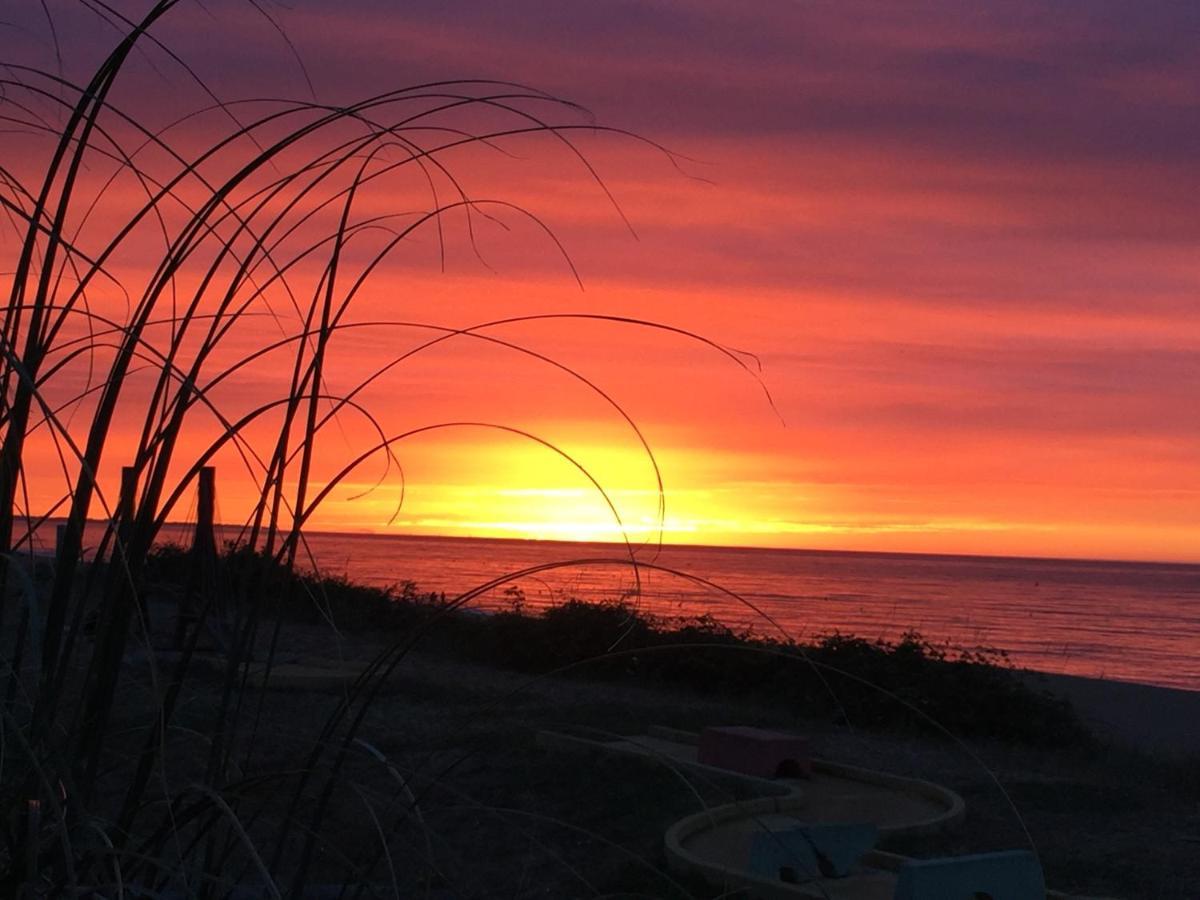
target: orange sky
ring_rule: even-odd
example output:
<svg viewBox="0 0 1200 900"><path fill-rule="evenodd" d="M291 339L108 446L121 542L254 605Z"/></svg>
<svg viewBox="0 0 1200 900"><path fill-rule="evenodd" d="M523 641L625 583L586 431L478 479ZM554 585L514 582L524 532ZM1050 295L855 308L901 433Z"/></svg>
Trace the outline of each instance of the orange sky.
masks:
<svg viewBox="0 0 1200 900"><path fill-rule="evenodd" d="M392 87L450 77L509 78L585 104L599 123L635 132L681 154L674 158L629 136L570 131L620 207L619 213L568 148L541 134L448 152L442 160L469 195L519 204L487 207L497 220L475 217L473 251L461 211L444 218L444 265L435 229L425 225L395 250L355 297L347 322L406 321L456 329L519 315L589 313L654 320L754 354L746 370L712 347L678 334L609 321L569 319L502 325L485 333L560 361L599 387L635 422L658 460L666 493L665 540L693 543L1200 561L1200 217L1197 13L1166 5L1009 3L976 8L946 0L899 11L890 3L739 4L720 2L579 5L387 3L322 4L312 0L276 12L321 101L341 103ZM458 336L408 359L358 397L388 435L453 422L396 444L407 487L398 514L399 478L376 457L334 490L312 525L331 529L616 540L617 519L584 470L605 490L629 536L647 540L658 523L654 472L637 436L613 405L570 373L491 341ZM312 96L286 44L251 6L231 0L175 10L159 33L221 97ZM207 99L162 52L147 49L115 91L116 102L157 128ZM338 394L433 334L411 326L350 327L332 342L326 390ZM228 336L206 373L299 326L282 292L270 292ZM421 211L433 201L412 166L370 183L356 200L352 221ZM77 4L51 4L68 74L81 78L113 41ZM231 418L279 395L290 369L280 354L224 383L213 395ZM322 435L317 486L375 439L365 417L347 412ZM92 214L74 213L84 243L97 242L138 198L138 184L122 176ZM113 262L132 296L143 288L162 247L149 226ZM253 479L229 453L220 465L221 518L237 522L247 507ZM29 459L34 509L62 493L47 444ZM229 125L211 113L168 133L180 150L194 150ZM348 247L340 289L391 233L367 228ZM22 175L32 178L49 145L35 136L5 136ZM27 60L54 60L45 21L29 14ZM141 422L135 378L128 415L107 459L114 467ZM445 125L488 130L511 120L497 109L451 115ZM126 300L110 283L91 291L92 309L122 316ZM523 104L559 124L588 124L587 116L539 101ZM310 259L292 273L301 293L317 291L321 268ZM200 446L216 427L198 414L181 451ZM85 382L77 370L56 384L64 398ZM195 269L179 273L180 296L199 282ZM302 157L285 153L261 184ZM86 176L94 187L108 172L98 158ZM270 439L269 418L248 433L256 442ZM144 165L165 172L170 162L147 153ZM542 223L562 242L583 288ZM212 171L233 171L233 153ZM435 172L443 199L452 186Z"/></svg>

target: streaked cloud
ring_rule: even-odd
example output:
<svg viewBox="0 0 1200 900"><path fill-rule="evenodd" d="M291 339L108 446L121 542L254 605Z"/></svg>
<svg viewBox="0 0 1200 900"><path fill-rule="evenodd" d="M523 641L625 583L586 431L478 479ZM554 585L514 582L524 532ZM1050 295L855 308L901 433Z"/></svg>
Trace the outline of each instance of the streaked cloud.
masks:
<svg viewBox="0 0 1200 900"><path fill-rule="evenodd" d="M608 392L661 454L671 520L678 539L895 549L1196 559L1200 423L1200 215L1200 7L1162 2L837 2L737 4L723 0L591 4L302 1L271 11L298 51L320 100L338 102L395 86L464 77L511 79L584 104L598 122L648 137L681 155L674 158L628 136L571 131L636 231L637 240L577 159L554 141L513 138L448 157L473 196L509 199L540 219L497 207L468 241L462 218L448 217L444 242L424 230L369 283L353 316L461 327L520 313L597 311L670 323L758 354L785 429L752 379L711 349L671 334L587 321L510 324L490 333L561 361ZM620 413L576 376L481 339L455 338L417 356L362 398L394 433L432 422L506 421L580 456L643 528L649 468ZM600 534L599 518L565 510L591 488L546 462L545 447L514 451L512 435L424 436L404 441L411 509L398 521L423 530L540 529L534 503L572 535ZM308 85L288 46L248 3L184 5L162 33L222 97L304 95ZM185 73L150 51L116 95L163 125L179 113L179 95L207 102ZM419 328L347 332L331 385L342 390L422 340ZM73 9L52 4L69 65L85 66L105 42ZM350 505L337 496L323 521L343 527L379 527L396 498ZM430 197L413 189L363 193L360 216L426 209ZM371 430L351 418L330 441L330 468ZM23 52L45 56L45 28L34 8L16 23L36 38ZM588 114L526 100L557 124L589 125ZM284 375L266 366L241 401L278 386ZM123 260L135 283L158 248ZM540 221L561 241L583 281L583 291ZM231 354L261 336L250 328L231 342Z"/></svg>

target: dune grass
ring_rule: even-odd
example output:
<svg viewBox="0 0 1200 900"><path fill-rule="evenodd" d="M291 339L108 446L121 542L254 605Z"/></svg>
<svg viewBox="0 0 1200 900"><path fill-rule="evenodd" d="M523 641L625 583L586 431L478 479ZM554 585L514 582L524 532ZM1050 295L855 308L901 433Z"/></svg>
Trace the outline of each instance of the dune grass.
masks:
<svg viewBox="0 0 1200 900"><path fill-rule="evenodd" d="M363 754L356 744L368 680L296 751L289 771L251 766L264 711L243 680L250 658L270 663L280 648L271 581L303 555L303 529L322 500L351 474L371 464L381 480L399 478L395 446L414 432L390 433L358 396L414 354L449 339L484 341L541 360L599 390L569 367L496 334L510 321L454 330L400 319L363 323L348 316L369 280L414 234L459 228L473 244L476 223L499 215L524 217L543 229L552 253L563 250L536 216L503 199L469 196L443 158L467 146L495 150L507 138L539 134L578 160L582 175L604 188L570 139L572 129L598 129L572 104L522 86L482 81L440 82L384 92L344 107L291 101L223 102L153 33L178 3L159 0L137 21L104 4L79 4L80 17L117 36L108 55L86 79L9 61L0 75L8 147L0 173L0 201L9 227L0 378L0 566L4 704L0 796L7 823L0 867L0 894L66 897L173 891L182 896L222 896L237 882L256 883L264 896L302 896L324 836L350 795L379 827L361 858L339 859L341 882L369 885L390 853L390 820L415 815L411 799L362 795L347 773ZM192 690L196 649L218 597L209 589L186 644L170 658L155 658L144 593L148 555L165 520L182 515L200 472L217 459L239 459L260 488L241 542L273 565L224 568L221 605L232 612L221 687L197 711ZM138 55L155 59L209 95L210 105L164 126L151 125L113 99ZM363 328L425 327L434 334L425 344L388 362L352 389L330 389L328 374ZM328 464L328 434L346 415L364 420L377 438L316 485L313 466ZM34 534L49 515L64 517L48 584L29 578ZM282 375L276 396L235 404L237 384L260 377L265 367ZM414 212L373 213L362 198L392 190L417 206ZM89 565L84 565L84 528L90 517L112 523ZM492 427L542 440L504 423L445 422L422 428ZM252 807L265 790L280 804Z"/></svg>
<svg viewBox="0 0 1200 900"><path fill-rule="evenodd" d="M519 316L452 329L411 316L358 313L373 278L419 235L432 236L442 266L451 235L476 252L479 223L522 219L578 279L564 247L535 214L504 197L470 195L451 166L466 150L503 154L505 141L536 138L578 164L580 175L620 211L573 136L608 131L675 158L647 140L600 126L575 104L521 85L479 80L436 82L383 91L349 104L221 98L155 33L179 0L156 0L138 20L105 3L81 2L74 11L112 50L79 80L57 46L52 66L6 61L0 73L6 152L0 163L0 201L7 228L3 277L9 293L0 324L0 673L4 695L0 759L0 807L4 814L0 895L225 897L242 884L256 896L299 898L322 878L364 896L431 856L417 788L361 736L379 688L428 625L415 620L311 728L289 735L286 754L267 753L270 701L248 683L251 665L272 668L286 651L284 613L306 604L337 636L339 623L366 615L326 582L317 586L292 574L305 556L304 529L321 503L351 477L403 484L397 448L414 435L451 428L498 429L561 455L594 485L619 524L619 512L583 465L541 436L507 422L435 422L397 432L370 411L371 388L402 383L405 362L450 340L481 343L542 364L594 393L624 422L654 471L662 516L662 481L646 438L614 398L568 363L518 344L505 331L532 320L603 321L697 340L754 376L754 358L677 327L603 312ZM202 472L217 462L240 465L257 488L238 546L215 570L201 556L151 552L165 521L182 518ZM205 102L165 123L138 109L135 69L148 60L151 71L184 81ZM171 652L163 654L147 587L173 565L176 589L191 598L195 620ZM334 376L364 335L417 330L428 336L346 387ZM52 516L61 519L52 566L35 557L35 542ZM335 438L350 418L375 436L349 453ZM200 664L215 622L223 631L218 678ZM360 840L332 853L330 838L350 821L364 826ZM90 520L109 523L97 547L84 547ZM265 7L247 0L271 29L276 27Z"/></svg>

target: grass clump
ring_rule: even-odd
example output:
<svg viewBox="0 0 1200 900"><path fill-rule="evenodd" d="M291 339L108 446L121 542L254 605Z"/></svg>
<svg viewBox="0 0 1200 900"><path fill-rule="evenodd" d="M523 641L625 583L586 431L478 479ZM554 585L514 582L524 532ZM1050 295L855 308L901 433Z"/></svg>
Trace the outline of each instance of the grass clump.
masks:
<svg viewBox="0 0 1200 900"><path fill-rule="evenodd" d="M428 838L413 784L360 743L376 685L405 655L403 638L334 704L266 733L271 703L251 683L252 672L278 660L289 615L365 623L419 606L401 590L367 600L348 584L301 575L305 529L324 500L360 475L371 484L402 484L397 447L415 435L451 428L499 429L569 458L541 437L503 423L450 421L397 429L370 410L407 360L447 341L475 341L548 366L620 406L569 366L494 333L534 315L450 328L397 308L357 313L376 275L424 235L443 264L452 235L474 252L481 223L522 222L563 250L541 220L507 199L472 196L448 165L468 153L506 153L505 142L545 139L607 193L571 135L605 131L575 105L521 85L471 79L412 85L339 104L281 99L225 102L157 35L162 23L187 3L153 0L133 19L112 4L83 2L69 8L83 20L59 29L47 5L48 37L87 35L87 47L58 47L49 66L8 57L36 49L38 41L9 43L0 73L2 245L0 335L0 818L7 826L0 852L0 896L74 897L145 896L224 897L240 884L267 898L303 897L314 879L349 885L353 897L394 876L393 855ZM187 501L218 464L252 486L237 551L213 567L210 555L152 550L166 522L185 518ZM164 653L151 595L157 583L186 607L191 623ZM198 109L173 120L137 107L146 94L138 75L170 79L173 118L193 88ZM418 334L416 346L375 363L363 361L362 336L394 348L396 333ZM61 520L52 567L36 560L34 550L50 517ZM360 826L352 843L332 839L347 820ZM276 26L264 5L248 0L245 10ZM95 547L84 532L96 520L107 524ZM100 41L110 42L95 66L84 63ZM207 662L209 636L221 652ZM610 316L625 325L664 327ZM739 355L707 342L745 367Z"/></svg>

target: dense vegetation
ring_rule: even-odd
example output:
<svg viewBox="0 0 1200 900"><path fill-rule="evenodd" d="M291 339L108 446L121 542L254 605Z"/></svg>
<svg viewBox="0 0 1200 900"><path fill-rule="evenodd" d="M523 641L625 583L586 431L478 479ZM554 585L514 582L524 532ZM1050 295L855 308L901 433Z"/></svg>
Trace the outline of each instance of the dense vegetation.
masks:
<svg viewBox="0 0 1200 900"><path fill-rule="evenodd" d="M878 729L905 729L973 737L986 737L1034 745L1089 747L1094 740L1067 702L1034 687L1015 670L1002 652L984 647L965 649L934 645L912 631L895 642L834 633L803 644L775 641L732 630L710 617L665 620L636 607L631 601L594 603L570 598L536 613L527 611L519 587L509 586L486 616L448 601L445 595L423 593L410 581L388 590L356 585L345 578L278 572L275 582L288 597L287 615L312 622L332 621L349 630L367 630L413 640L420 647L527 673L558 673L623 682L673 684L707 694L750 697L781 704L800 720L818 718ZM240 569L269 566L262 558L239 550L226 559ZM184 559L178 548L162 550L160 558Z"/></svg>

